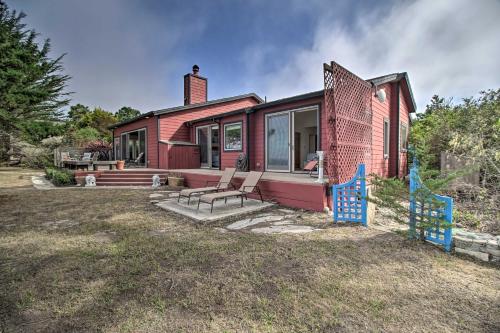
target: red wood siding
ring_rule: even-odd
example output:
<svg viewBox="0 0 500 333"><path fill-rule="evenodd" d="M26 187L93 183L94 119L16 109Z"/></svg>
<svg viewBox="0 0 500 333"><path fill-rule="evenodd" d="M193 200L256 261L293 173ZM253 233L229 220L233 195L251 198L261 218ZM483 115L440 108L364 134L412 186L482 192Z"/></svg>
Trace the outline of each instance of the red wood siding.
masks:
<svg viewBox="0 0 500 333"><path fill-rule="evenodd" d="M147 167L152 168L158 168L158 148L157 125L157 118L153 116L147 119L145 118L141 119L129 124L123 125L113 131L115 140L119 139L121 134L125 132L129 132L135 130L146 128L147 146Z"/></svg>
<svg viewBox="0 0 500 333"><path fill-rule="evenodd" d="M275 112L297 109L303 107L315 105L319 105L320 119L320 142L319 149L324 150L326 145L327 136L326 135L327 126L326 115L323 104L323 96L319 97L316 97L298 102L288 103L259 110L250 115L250 131L251 135L250 140L250 166L251 170L265 171L265 139L264 135L265 127L265 114Z"/></svg>
<svg viewBox="0 0 500 333"><path fill-rule="evenodd" d="M400 91L400 123L402 123L406 125L407 129L407 135L409 134L410 124L409 108L408 103L401 90ZM399 177L403 177L407 175L408 174L407 165L407 152L405 151L400 151L400 158Z"/></svg>
<svg viewBox="0 0 500 333"><path fill-rule="evenodd" d="M251 106L258 104L256 100L252 98L246 98L241 100L224 103L196 109L177 112L160 116L160 140L169 141L181 141L190 142L190 129L183 123L193 120L209 116L227 112Z"/></svg>
<svg viewBox="0 0 500 333"><path fill-rule="evenodd" d="M389 84L385 84L376 88L378 89L385 89L386 94L386 98L385 102L381 103L376 96L372 96L372 163L371 168L372 172L385 177L389 177L389 159L384 159L383 148L383 133L384 119L389 119L391 127L392 125L391 113L392 98L392 86ZM390 134L392 134L392 127L390 130Z"/></svg>
<svg viewBox="0 0 500 333"><path fill-rule="evenodd" d="M169 144L160 142L160 168L165 169L178 169L187 168L191 169L200 168L200 154L198 146L190 146L173 144Z"/></svg>

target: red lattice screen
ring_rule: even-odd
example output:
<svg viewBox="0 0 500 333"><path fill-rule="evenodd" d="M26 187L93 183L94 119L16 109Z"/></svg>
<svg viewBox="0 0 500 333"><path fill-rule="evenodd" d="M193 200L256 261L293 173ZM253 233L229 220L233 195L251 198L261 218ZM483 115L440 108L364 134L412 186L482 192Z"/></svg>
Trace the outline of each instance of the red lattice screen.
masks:
<svg viewBox="0 0 500 333"><path fill-rule="evenodd" d="M340 183L348 181L356 172L359 163L365 163L369 173L371 168L372 122L371 99L371 85L336 63L332 61L330 65L324 63L324 84L325 108L327 113L328 131L326 158L326 167L331 183Z"/></svg>

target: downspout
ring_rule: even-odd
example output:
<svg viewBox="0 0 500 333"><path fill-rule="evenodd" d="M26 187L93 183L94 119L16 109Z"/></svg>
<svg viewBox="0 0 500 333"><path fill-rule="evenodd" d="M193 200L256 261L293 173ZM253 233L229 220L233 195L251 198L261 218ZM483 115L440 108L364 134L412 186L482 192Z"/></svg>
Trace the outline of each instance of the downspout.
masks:
<svg viewBox="0 0 500 333"><path fill-rule="evenodd" d="M396 175L398 179L400 175L400 122L400 82L399 80L396 84L396 103L397 101L396 109L397 113L396 116L397 136L397 145L396 149L397 153L396 166Z"/></svg>
<svg viewBox="0 0 500 333"><path fill-rule="evenodd" d="M160 124L159 119L160 119L159 115L156 116L157 120L157 167L160 168Z"/></svg>
<svg viewBox="0 0 500 333"><path fill-rule="evenodd" d="M248 111L246 111L246 147L247 163L248 171L250 171L250 128L250 112Z"/></svg>
<svg viewBox="0 0 500 333"><path fill-rule="evenodd" d="M115 143L114 132L114 128L112 128L112 156L109 156L109 160L115 160L115 155L116 157L115 150Z"/></svg>
<svg viewBox="0 0 500 333"><path fill-rule="evenodd" d="M214 119L214 122L218 124L219 130L219 170L222 170L222 156L223 142L222 138L223 134L223 130L221 127L221 120L219 119L218 121Z"/></svg>

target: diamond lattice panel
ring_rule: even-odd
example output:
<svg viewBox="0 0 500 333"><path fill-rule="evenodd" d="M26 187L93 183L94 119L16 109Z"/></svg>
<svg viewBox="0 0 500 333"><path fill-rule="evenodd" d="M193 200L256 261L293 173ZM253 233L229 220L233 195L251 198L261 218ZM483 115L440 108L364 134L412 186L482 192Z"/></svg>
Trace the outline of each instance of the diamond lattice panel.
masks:
<svg viewBox="0 0 500 333"><path fill-rule="evenodd" d="M325 106L327 114L328 127L327 140L327 163L326 168L333 184L348 181L356 171L358 164L365 163L369 172L371 163L372 128L371 94L371 87L369 83L363 80L336 63L332 61L331 65L324 64Z"/></svg>

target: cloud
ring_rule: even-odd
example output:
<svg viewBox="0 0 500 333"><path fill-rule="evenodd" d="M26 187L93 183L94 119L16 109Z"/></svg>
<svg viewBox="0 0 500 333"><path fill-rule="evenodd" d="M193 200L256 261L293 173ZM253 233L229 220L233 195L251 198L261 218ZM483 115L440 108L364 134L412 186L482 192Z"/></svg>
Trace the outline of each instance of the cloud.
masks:
<svg viewBox="0 0 500 333"><path fill-rule="evenodd" d="M492 0L471 2L466 0L446 1L423 0L413 2L396 3L389 7L378 9L374 6L357 13L353 22L349 25L338 17L343 13L335 12L335 6L322 3L315 3L315 9L319 14L314 34L314 41L310 47L300 49L277 69L270 72L252 72L253 82L262 82L259 91L265 91L270 99L275 99L305 92L322 89L322 63L334 60L343 65L364 78L368 78L395 72L408 71L419 110L423 110L434 93L443 96L459 98L471 96L484 89L500 87L500 63L497 58L500 53L500 21L497 16L500 11L500 2ZM257 64L263 62L262 53L256 52ZM265 46L259 45L255 48L267 50ZM253 55L251 48L245 54Z"/></svg>
<svg viewBox="0 0 500 333"><path fill-rule="evenodd" d="M143 112L181 103L182 99L182 76L176 72L178 67L177 50L182 48L185 38L199 35L204 29L204 21L200 19L187 26L184 23L191 13L189 8L176 8L175 12L159 13L140 2L111 0L61 1L48 0L9 4L13 9L22 10L28 14L26 21L30 27L34 27L43 39L50 37L52 42L52 53L54 57L67 52L63 60L66 73L72 77L67 90L73 91L72 104L81 103L92 106L100 106L114 112L124 105L138 108ZM173 77L179 77L174 82Z"/></svg>

